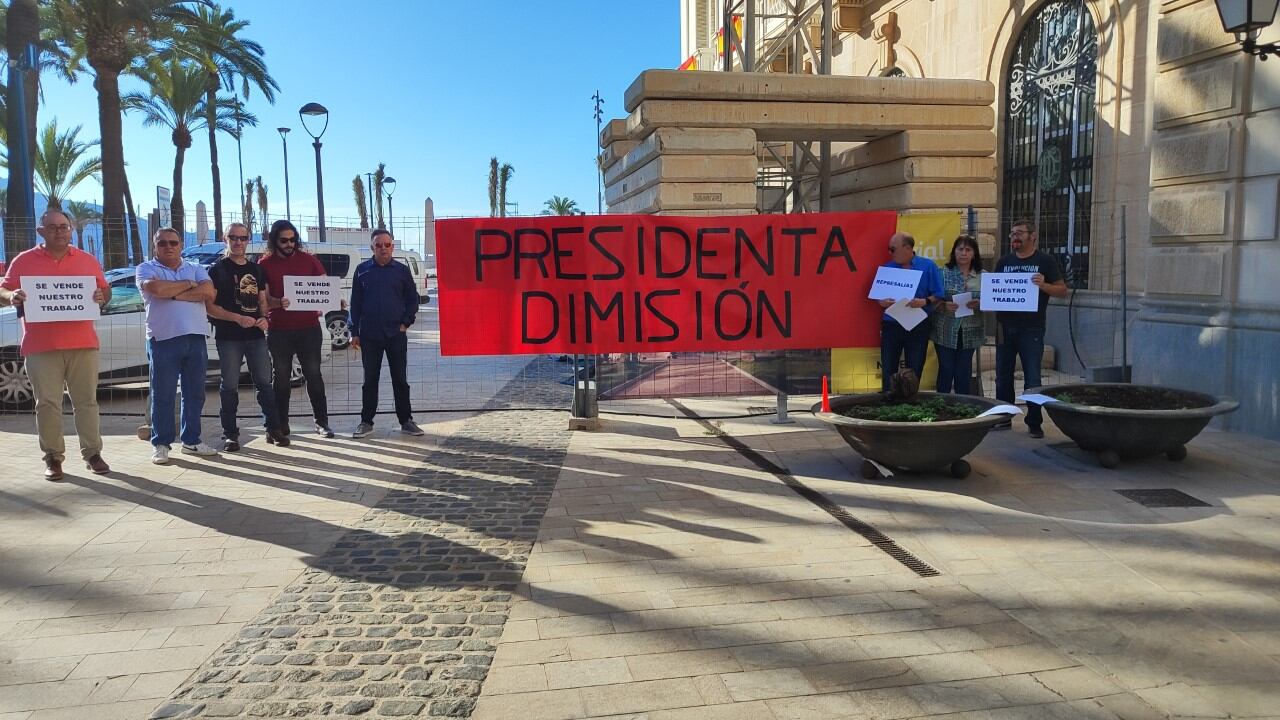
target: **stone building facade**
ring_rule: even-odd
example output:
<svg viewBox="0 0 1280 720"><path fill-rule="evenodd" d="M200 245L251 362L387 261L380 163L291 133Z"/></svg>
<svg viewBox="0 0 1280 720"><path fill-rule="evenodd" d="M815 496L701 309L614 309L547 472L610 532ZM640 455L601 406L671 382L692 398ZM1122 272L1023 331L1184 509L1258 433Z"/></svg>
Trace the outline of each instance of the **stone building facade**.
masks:
<svg viewBox="0 0 1280 720"><path fill-rule="evenodd" d="M1240 51L1233 37L1223 32L1213 0L834 0L836 32L832 56L832 74L856 76L899 75L917 78L986 80L995 87L997 213L978 224L992 229L993 250L1003 250L1010 221L1029 216L1039 223L1043 247L1056 255L1077 291L1069 301L1054 301L1047 342L1056 347L1060 370L1081 372L1119 364L1126 352L1134 380L1186 387L1236 397L1242 409L1223 421L1228 428L1280 438L1280 373L1271 362L1280 352L1280 247L1277 237L1280 196L1280 58L1265 63ZM721 0L681 0L682 58L714 59L723 10ZM1280 40L1280 27L1271 26L1259 41ZM757 0L758 13L783 3Z"/></svg>

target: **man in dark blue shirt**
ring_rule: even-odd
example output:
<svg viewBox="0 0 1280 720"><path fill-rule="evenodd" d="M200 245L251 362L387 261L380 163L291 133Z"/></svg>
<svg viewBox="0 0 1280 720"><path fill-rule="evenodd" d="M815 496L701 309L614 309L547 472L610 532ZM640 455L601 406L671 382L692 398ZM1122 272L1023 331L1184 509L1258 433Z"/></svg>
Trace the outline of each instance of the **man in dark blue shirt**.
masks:
<svg viewBox="0 0 1280 720"><path fill-rule="evenodd" d="M898 371L904 354L907 366L913 370L918 378L922 377L931 333L931 315L910 330L906 329L895 319L885 313L882 318L881 333L881 361L882 391L889 392L891 379ZM937 299L944 294L941 271L932 260L916 255L914 250L915 240L909 233L897 232L890 239L888 249L892 258L881 266L921 271L921 277L914 294L907 304L914 308L923 308L926 313L930 313ZM886 310L894 304L895 300L880 300L879 305Z"/></svg>
<svg viewBox="0 0 1280 720"><path fill-rule="evenodd" d="M388 230L378 229L373 232L371 242L374 257L359 264L354 272L349 309L349 325L352 335L351 346L362 351L363 375L361 421L352 435L356 438L363 438L373 433L373 419L377 409L382 358L386 354L392 382L395 410L402 433L421 436L423 432L413 420L407 378L407 331L414 321L421 300L409 269L393 258L394 238Z"/></svg>

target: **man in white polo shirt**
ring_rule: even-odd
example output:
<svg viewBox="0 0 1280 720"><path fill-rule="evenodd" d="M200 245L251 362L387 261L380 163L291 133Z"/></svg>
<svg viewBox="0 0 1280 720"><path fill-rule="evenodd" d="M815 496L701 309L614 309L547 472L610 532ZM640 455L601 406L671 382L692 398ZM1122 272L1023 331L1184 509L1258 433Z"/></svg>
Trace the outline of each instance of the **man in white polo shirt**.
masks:
<svg viewBox="0 0 1280 720"><path fill-rule="evenodd" d="M215 455L217 451L201 441L201 415L205 398L205 382L208 365L206 338L209 331L205 303L215 299L215 290L205 268L181 258L183 239L174 228L158 229L153 237L153 258L137 266L136 281L144 299L151 390L150 401L153 452L152 463L168 464L171 443L175 440L174 411L176 388L180 381L182 389L181 426L182 453L202 456Z"/></svg>

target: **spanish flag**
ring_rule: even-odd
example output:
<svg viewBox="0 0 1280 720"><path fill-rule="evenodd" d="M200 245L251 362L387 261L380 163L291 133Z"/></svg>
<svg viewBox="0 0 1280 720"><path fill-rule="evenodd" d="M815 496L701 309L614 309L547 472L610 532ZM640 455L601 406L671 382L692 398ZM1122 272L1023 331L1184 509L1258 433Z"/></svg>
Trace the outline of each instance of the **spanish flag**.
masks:
<svg viewBox="0 0 1280 720"><path fill-rule="evenodd" d="M685 60L678 68L680 70L699 70L696 53ZM723 28L720 28L715 35L717 53L720 58L724 57L725 50L724 47ZM743 17L739 15L733 15L732 22L735 38L741 38L743 33L742 28ZM731 50L737 50L737 43L730 43Z"/></svg>

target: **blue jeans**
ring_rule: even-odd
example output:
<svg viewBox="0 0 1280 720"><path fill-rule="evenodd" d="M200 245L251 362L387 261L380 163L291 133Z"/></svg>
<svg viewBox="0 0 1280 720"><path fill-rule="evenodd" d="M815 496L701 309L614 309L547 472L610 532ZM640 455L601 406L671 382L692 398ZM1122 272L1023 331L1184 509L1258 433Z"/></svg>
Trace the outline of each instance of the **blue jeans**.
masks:
<svg viewBox="0 0 1280 720"><path fill-rule="evenodd" d="M400 333L395 337L383 339L361 336L360 340L364 379L362 389L362 400L361 421L372 424L377 410L382 357L386 355L393 390L394 406L397 418L401 424L412 420L412 410L410 400L410 389L407 379L407 333Z"/></svg>
<svg viewBox="0 0 1280 720"><path fill-rule="evenodd" d="M1044 327L1011 326L1001 323L1001 330L996 349L996 398L1011 404L1015 401L1014 386L1015 362L1020 359L1024 375L1024 389L1035 388L1041 385L1040 372L1044 346ZM1026 425L1032 429L1039 429L1042 424L1041 406L1028 403L1025 418Z"/></svg>
<svg viewBox="0 0 1280 720"><path fill-rule="evenodd" d="M887 393L890 389L890 378L898 372L901 357L905 352L907 366L913 370L918 378L922 377L931 331L931 317L908 331L895 321L881 322L881 360L882 390Z"/></svg>
<svg viewBox="0 0 1280 720"><path fill-rule="evenodd" d="M205 399L205 382L208 365L206 339L204 335L188 334L161 341L150 339L147 345L150 370L150 403L152 434L150 443L154 446L171 446L175 438L174 413L177 385L181 384L182 395L181 412L181 441L188 446L201 443L201 415Z"/></svg>
<svg viewBox="0 0 1280 720"><path fill-rule="evenodd" d="M265 337L245 340L216 340L221 377L220 392L221 403L220 416L224 439L238 440L239 430L237 422L239 377L242 364L246 363L256 394L256 398L261 410L265 428L269 431L276 431L278 423L272 381L272 365Z"/></svg>
<svg viewBox="0 0 1280 720"><path fill-rule="evenodd" d="M969 394L973 360L975 349L965 349L951 348L935 343L934 347L938 360L937 393L951 393L954 386L955 393L965 395Z"/></svg>

